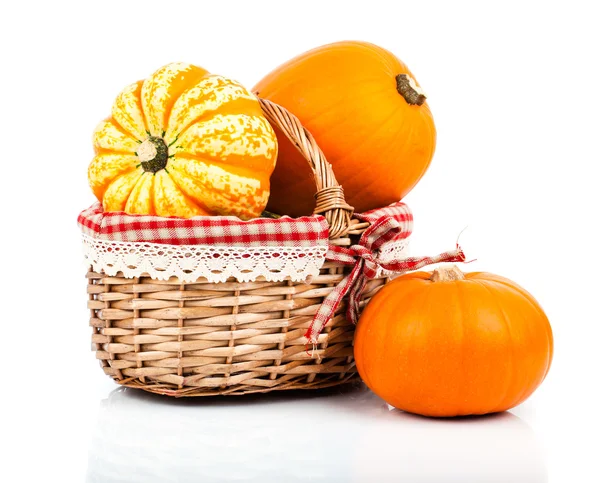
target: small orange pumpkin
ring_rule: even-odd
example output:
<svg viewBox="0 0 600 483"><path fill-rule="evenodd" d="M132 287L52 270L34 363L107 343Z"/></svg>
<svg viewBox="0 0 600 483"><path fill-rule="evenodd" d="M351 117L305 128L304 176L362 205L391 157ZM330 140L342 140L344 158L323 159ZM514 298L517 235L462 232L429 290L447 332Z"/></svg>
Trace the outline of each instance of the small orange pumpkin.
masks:
<svg viewBox="0 0 600 483"><path fill-rule="evenodd" d="M527 291L508 279L488 273L478 272L463 274L456 266L438 269L432 273L419 272L403 275L382 288L372 299L361 316L356 330L354 352L358 371L367 386L391 405L406 411L428 416L444 417L483 414L507 410L526 400L546 377L553 355L553 335L547 318L537 302Z"/></svg>
<svg viewBox="0 0 600 483"><path fill-rule="evenodd" d="M98 126L94 134L95 157L88 168L88 178L92 190L106 211L123 211L133 214L188 217L200 215L232 215L247 219L259 216L265 207L269 196L269 184L277 154L277 144L274 131L264 116L255 96L238 83L224 77L210 74L203 68L183 63L173 63L165 66L143 81L136 82L124 89L113 104L112 115Z"/></svg>
<svg viewBox="0 0 600 483"><path fill-rule="evenodd" d="M315 139L334 169L338 181L344 188L346 200L358 212L384 206L402 199L415 185L427 170L435 150L436 132L432 116L422 91L407 66L389 51L367 42L346 41L323 46L300 55L275 69L253 88L258 96L275 102L295 114ZM314 207L314 182L304 159L282 133L276 130L280 146L278 161L272 179L272 191L268 206L269 211L296 216L310 214Z"/></svg>

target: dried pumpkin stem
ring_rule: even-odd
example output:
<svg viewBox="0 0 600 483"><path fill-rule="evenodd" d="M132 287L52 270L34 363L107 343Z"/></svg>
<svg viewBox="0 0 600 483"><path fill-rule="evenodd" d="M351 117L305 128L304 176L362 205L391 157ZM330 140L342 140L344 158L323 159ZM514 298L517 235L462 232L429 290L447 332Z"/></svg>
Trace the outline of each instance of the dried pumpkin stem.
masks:
<svg viewBox="0 0 600 483"><path fill-rule="evenodd" d="M397 90L404 98L408 104L421 106L427 98L423 90L417 85L415 80L409 74L400 74L396 76Z"/></svg>
<svg viewBox="0 0 600 483"><path fill-rule="evenodd" d="M430 278L431 282L441 282L459 280L463 280L465 277L464 273L455 265L446 266L440 267L434 270Z"/></svg>

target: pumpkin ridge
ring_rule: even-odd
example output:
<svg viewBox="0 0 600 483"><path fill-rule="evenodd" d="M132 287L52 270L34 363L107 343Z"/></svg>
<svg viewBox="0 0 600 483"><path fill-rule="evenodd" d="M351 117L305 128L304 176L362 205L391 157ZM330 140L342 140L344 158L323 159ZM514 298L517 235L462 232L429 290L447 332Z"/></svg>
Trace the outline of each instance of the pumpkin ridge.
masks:
<svg viewBox="0 0 600 483"><path fill-rule="evenodd" d="M238 115L242 112L251 117L258 117L262 116L260 106L257 100L253 100L245 98L240 98L221 104L215 108L203 112L197 117L188 123L179 131L175 137L175 139L180 139L190 128L196 124L207 122L213 119L218 115ZM223 108L233 105L238 108L230 111ZM252 107L255 113L249 113L247 107Z"/></svg>
<svg viewBox="0 0 600 483"><path fill-rule="evenodd" d="M344 188L349 191L352 191L353 185L357 179L360 186L359 189L365 193L369 193L369 188L380 181L377 179L372 179L366 183L364 180L364 172L358 169L350 176L346 176L344 184ZM353 149L351 153L347 156L341 157L336 161L340 164L345 164L345 160L350 156L354 157L359 150L368 143L368 138L374 137L374 133L371 133L367 138L363 139L358 148ZM392 198L388 198L388 202L383 204L390 204L400 199ZM394 143L392 142L387 144L388 151L393 148ZM394 115L393 113L385 122L386 124L393 119ZM364 160L369 160L368 152L366 156L359 157ZM386 155L381 155L382 151L378 151L382 159ZM377 130L380 130L384 127L382 123ZM366 169L371 169L371 167L363 166Z"/></svg>
<svg viewBox="0 0 600 483"><path fill-rule="evenodd" d="M203 156L187 152L179 152L174 154L173 159L185 159L198 161L207 164L213 164L230 173L246 177L267 176L263 171L253 167L249 167L243 164L244 160L242 156L239 156L239 162L226 161L221 158L208 156ZM238 170L243 174L238 174Z"/></svg>
<svg viewBox="0 0 600 483"><path fill-rule="evenodd" d="M192 124L186 133L179 136L179 143L181 147L181 153L187 153L193 155L200 155L205 159L215 160L229 164L243 164L254 169L264 170L266 162L271 168L274 163L268 154L274 149L277 154L277 142L273 141L274 132L267 120L261 117L244 113L238 114L215 115L212 120L220 116L224 119L216 119L224 125L209 126L207 122ZM197 144L198 139L203 139L203 131L207 131L212 128L210 134L213 140L217 140L222 144L220 153L206 151L207 145ZM242 125L253 129L246 132L245 137L237 133L233 138L230 128L238 125L239 121L243 121ZM251 148L252 143L264 144L264 152L254 152ZM195 126L199 132L189 132ZM252 126L252 123L258 123L258 126ZM231 148L231 152L222 152L227 150ZM242 142L245 138L246 144ZM228 160L236 160L231 162Z"/></svg>
<svg viewBox="0 0 600 483"><path fill-rule="evenodd" d="M174 136L178 137L191 125L202 119L204 115L214 111L218 111L232 102L243 99L256 101L256 105L252 109L258 116L262 116L262 112L255 97L242 85L238 82L219 75L208 74L181 94L173 104L167 121L166 136L169 140ZM189 118L190 112L196 110L199 105L200 113L195 114L193 118ZM237 112L244 112L247 110L242 108ZM176 117L173 111L177 108ZM178 125L185 121L184 126Z"/></svg>
<svg viewBox="0 0 600 483"><path fill-rule="evenodd" d="M399 108L396 106L386 120L378 124L377 128L374 129L356 145L348 156L355 157L369 142L374 137L376 137L377 133L382 131L384 127L392 121L397 114ZM363 179L363 174L360 170L355 170L354 175L346 177L344 185L347 187L352 185L356 179ZM369 160L368 153L367 156L358 156L362 159ZM392 143L388 143L388 149L391 147ZM361 186L365 186L361 180ZM338 162L345 158L341 157ZM377 182L377 180L372 180L372 182Z"/></svg>
<svg viewBox="0 0 600 483"><path fill-rule="evenodd" d="M115 176L107 186L99 200L102 200L103 207L105 211L125 211L125 207L129 196L138 179L135 179L125 199L115 199L111 192L114 191L115 187L120 187L119 184L127 180L125 178L133 177L139 171L138 176L139 178L144 172L135 168L134 168ZM118 209L115 209L115 202L118 202Z"/></svg>
<svg viewBox="0 0 600 483"><path fill-rule="evenodd" d="M137 159L135 155L131 153L122 154L117 154L110 152L96 154L90 163L88 170L88 180L95 196L101 201L106 191L116 178L122 174L128 173L136 168ZM121 161L117 169L107 174L106 163L110 164L114 168L116 163L109 158L115 159L116 158Z"/></svg>
<svg viewBox="0 0 600 483"><path fill-rule="evenodd" d="M189 195L183 187L178 182L176 177L169 173L168 175L173 183L179 190L183 196L185 198L192 204L197 206L199 210L203 211L207 216L214 214L214 210L209 210L207 206L202 202L196 198Z"/></svg>
<svg viewBox="0 0 600 483"><path fill-rule="evenodd" d="M543 317L547 322L547 318L541 309L538 303L534 301L529 293L513 282L514 286L506 282L504 282L500 279L495 278L489 281L489 283L496 283L514 294L517 294L521 296L520 298L525 299L534 312ZM524 401L531 393L531 386L524 388L515 400L514 407ZM542 383L549 369L549 365L544 370L545 374L541 378L536 386ZM552 347L551 340L547 337L548 347ZM547 359L549 360L551 351L550 349ZM548 336L548 331L546 330L543 332Z"/></svg>
<svg viewBox="0 0 600 483"><path fill-rule="evenodd" d="M333 99L328 99L328 103L321 103L317 108L311 109L309 114L302 116L301 123L310 130L310 124L327 112L336 109L339 105L344 105L344 100L338 99L335 103ZM379 77L373 77L359 80L354 84L359 85L378 81ZM378 95L389 88L386 86L377 86L378 89L368 93L368 95L373 96ZM351 120L347 118L342 118L340 122ZM275 98L276 94L271 94L268 98Z"/></svg>
<svg viewBox="0 0 600 483"><path fill-rule="evenodd" d="M269 181L269 176L263 172L257 172L257 170L240 164L227 163L221 159L216 159L206 158L186 152L175 153L173 159L181 160L185 159L197 161L206 164L207 166L214 165L222 169L231 175L253 179L258 179L263 183Z"/></svg>
<svg viewBox="0 0 600 483"><path fill-rule="evenodd" d="M139 141L139 139L134 135L125 129L114 117L110 116L104 121L108 122L114 126L116 130L118 130L121 134L134 140Z"/></svg>
<svg viewBox="0 0 600 483"><path fill-rule="evenodd" d="M546 315L537 301L529 292L519 285L515 283L511 284L510 281L502 277L494 276L494 278L489 281L495 283L509 289L514 293L518 294L525 299L538 315L545 319L547 326L544 331L545 332L549 348L546 367L544 375L541 380L540 383L544 380L549 371L553 357L553 335Z"/></svg>
<svg viewBox="0 0 600 483"><path fill-rule="evenodd" d="M134 135L125 129L114 117L110 116L104 120L110 124L115 127L114 128L124 136L129 138L135 141L139 142L142 140L140 140Z"/></svg>
<svg viewBox="0 0 600 483"><path fill-rule="evenodd" d="M149 77L144 80L140 92L141 107L146 119L146 129L150 136L162 137L162 133L165 131L172 107L175 102L183 93L202 79L208 72L200 67L185 63L169 63L157 70ZM157 94L162 93L162 100Z"/></svg>
<svg viewBox="0 0 600 483"><path fill-rule="evenodd" d="M105 148L98 147L97 149L95 146L95 154L98 155L112 155L131 156L135 156L135 152L126 151L120 150L116 150Z"/></svg>
<svg viewBox="0 0 600 483"><path fill-rule="evenodd" d="M416 336L414 328L409 339L417 337L421 338L424 330L428 331L432 320L430 315L433 308L434 308L434 304L430 303L433 291L432 288L432 284L428 284L427 288L424 288L420 285L415 285L412 291L406 291L404 298L405 300L409 300L411 305L414 304L417 308L417 310L423 310L424 312L423 321L418 329ZM413 397L413 405L416 401L418 405L418 400L427 396L423 390L423 386L421 383L419 390L420 392L415 393ZM420 365L414 361L414 352L409 350L409 355L413 357L407 357L408 362L407 367L414 367ZM411 279L414 280L419 280L415 283L420 284L427 283L427 280ZM415 292L421 292L418 297L415 297ZM405 331L403 335L407 335ZM421 302L417 304L418 300Z"/></svg>
<svg viewBox="0 0 600 483"><path fill-rule="evenodd" d="M241 206L230 214L246 218L251 217L251 211L248 210L246 205L240 205L240 198L245 197L250 203L250 197L253 201L258 197L263 196L264 192L269 190L264 188L260 189L255 189L253 193L240 194L221 189L216 189L214 179L207 176L205 179L195 176L186 169L187 165L173 164L169 173L173 181L187 178L194 179L194 183L198 188L203 190L208 193L215 191L215 197L235 205ZM206 208L208 213L220 213L221 209L224 205L222 201L218 203L212 203L208 204L203 201L199 204ZM189 197L194 200L200 200L186 189L181 183L177 182L181 190ZM250 175L246 178L250 180L257 180L256 175ZM207 175L212 164L203 163L208 168L205 174ZM262 180L258 179L259 182L268 186L268 180ZM237 176L239 175L227 172L232 176ZM265 207L261 207L261 212Z"/></svg>
<svg viewBox="0 0 600 483"><path fill-rule="evenodd" d="M377 329L377 337L383 341L383 350L380 352L385 352L390 342L390 336L391 328L384 324L378 324L376 323L375 326ZM385 300L391 298L389 294L385 293L383 297L380 298L379 305L385 305ZM378 380L378 386L381 382L381 380ZM376 317L374 322L377 322L377 318ZM379 364L378 360L375 364ZM387 380L386 383L387 386Z"/></svg>
<svg viewBox="0 0 600 483"><path fill-rule="evenodd" d="M136 141L141 141L138 137L121 125L117 120L112 117L109 120L115 127L117 130L126 136Z"/></svg>
<svg viewBox="0 0 600 483"><path fill-rule="evenodd" d="M138 140L144 139L144 135L148 130L147 123L141 100L141 90L144 82L141 80L131 84L122 90L117 96L112 105L110 118L117 124L132 138ZM140 136L131 131L116 118L118 113L123 113L124 117L132 127L139 131ZM136 120L134 114L139 114L142 119ZM127 101L133 101L133 106L128 103Z"/></svg>
<svg viewBox="0 0 600 483"><path fill-rule="evenodd" d="M362 328L359 320L356 330L354 343L354 349L353 351L357 369L366 385L371 388L374 387L371 378L371 372L367 370L363 365L367 366L371 365L371 361L369 357L365 352L365 348L369 345L370 338L364 343L362 337L356 337L360 334L365 331L368 333L372 330L372 326L375 325L373 320L367 320L365 317ZM372 299L368 305L364 308L363 314L372 310L377 310L378 302L372 304L376 300Z"/></svg>
<svg viewBox="0 0 600 483"><path fill-rule="evenodd" d="M460 315L460 323L457 323L455 327L460 327L461 334L460 341L457 345L460 349L460 355L461 361L460 365L462 369L459 373L459 376L463 376L460 384L456 384L459 390L457 395L459 400L462 399L460 395L465 393L466 384L464 378L466 364L465 359L465 352L464 350L466 337L465 334L466 330L465 317L465 307L462 290L463 283L453 283L455 295L459 308L458 312ZM458 415L463 415L468 412L455 401L454 412Z"/></svg>
<svg viewBox="0 0 600 483"><path fill-rule="evenodd" d="M482 287L490 294L492 300L499 310L502 315L502 319L504 323L505 329L508 336L508 345L510 352L510 368L507 372L508 376L508 381L506 385L507 386L501 399L500 398L501 403L496 406L491 412L497 412L503 410L507 407L512 407L512 404L506 402L511 392L511 389L514 384L515 357L514 352L513 338L508 317L504 309L497 299L496 295L488 285L487 286L486 280L478 279L469 279Z"/></svg>
<svg viewBox="0 0 600 483"><path fill-rule="evenodd" d="M155 214L159 216L174 216L188 218L192 216L197 216L210 215L210 213L204 213L197 204L183 193L173 180L169 173L163 170L155 174L155 180L158 190L154 190L154 198ZM172 209L174 205L178 206L176 210Z"/></svg>
<svg viewBox="0 0 600 483"><path fill-rule="evenodd" d="M142 101L141 96L143 84L143 81L140 81L140 85L139 90L136 92L137 96L137 101L141 116L142 127L146 135L149 136L149 122L146 114L144 110ZM146 137L139 139L139 141L143 141Z"/></svg>
<svg viewBox="0 0 600 483"><path fill-rule="evenodd" d="M428 162L424 164L418 177L411 187L407 191L411 191L414 187L422 178L433 162L433 159L437 145L437 133L435 129L435 125L433 124L433 116L427 103L420 106L419 113L421 122L427 126L428 138L432 140L427 156ZM429 118L432 122L426 122Z"/></svg>
<svg viewBox="0 0 600 483"><path fill-rule="evenodd" d="M402 299L394 299L391 292L380 290L365 308L363 314L367 314L366 318L362 316L357 330L355 343L360 347L361 353L357 360L357 368L368 387L379 394L381 390L386 391L389 384L385 377L380 377L374 380L370 377L378 372L383 375L383 371L372 371L368 368L381 365L376 355L385 353L386 346L391 343L390 336L391 327L384 323L381 318L376 315L370 319L370 313L376 314L380 313L380 308L390 301L399 304L409 299L413 307L415 301L410 297L421 288L414 281L418 284L422 280L412 279L399 279L392 281L389 285L408 285L404 289ZM365 351L370 346L376 345L378 350L374 353ZM423 301L426 301L429 291L423 295ZM366 325L360 330L361 319ZM373 333L374 335L361 335L365 330L367 334ZM407 408L399 408L405 410Z"/></svg>
<svg viewBox="0 0 600 483"><path fill-rule="evenodd" d="M172 110L177 100L186 92L193 88L204 78L210 75L207 71L203 74L193 78L190 78L187 83L188 87L187 87L176 95L170 96L170 101L165 107L163 119L163 133L167 130Z"/></svg>
<svg viewBox="0 0 600 483"><path fill-rule="evenodd" d="M321 103L320 108L312 109L308 115L304 115L301 120L302 124L310 131L310 127L311 123L316 121L320 117L329 111L336 110L338 106L346 104L344 100L338 98L337 102L331 102L333 99L329 99L330 102L326 103ZM389 89L388 86L375 86L379 88L364 94L364 95L373 97L381 94ZM368 83L374 82L379 80L379 77L371 77L373 78L361 79L354 83L359 86ZM341 119L336 127L340 128L343 126L343 122L352 123L352 116L350 115ZM274 95L268 97L271 98L275 98Z"/></svg>
<svg viewBox="0 0 600 483"><path fill-rule="evenodd" d="M426 156L429 160L427 163L423 165L416 180L410 183L405 175L399 182L407 186L406 192L400 196L400 200L417 185L431 165L433 161L433 156L435 151L436 137L435 129L433 124L429 122L426 122L427 115L420 111L423 109L428 107L426 103L419 107L419 112L420 116L419 121L426 126L428 134L428 138L433 140L432 147ZM393 159L389 154L394 147L398 143L407 138L407 134L398 128L398 132L387 145L387 150L383 151L381 158L387 160ZM406 117L401 120L406 123ZM414 126L415 120L410 121ZM396 110L400 109L397 105ZM428 115L431 119L431 114ZM395 199L392 201L399 201Z"/></svg>
<svg viewBox="0 0 600 483"><path fill-rule="evenodd" d="M156 214L156 209L154 199L155 194L155 190L156 180L154 175L153 179L151 184L148 189L148 197L149 209L148 213Z"/></svg>
<svg viewBox="0 0 600 483"><path fill-rule="evenodd" d="M140 142L126 132L119 126L109 118L102 121L95 127L92 137L92 143L95 154L102 152L117 152L121 153L134 154Z"/></svg>
<svg viewBox="0 0 600 483"><path fill-rule="evenodd" d="M131 214L138 214L149 213L148 209L137 209L144 204L148 205L148 189L150 188L145 185L149 183L151 187L153 183L153 176L146 176L147 172L143 172L134 185L129 194L125 203L124 212Z"/></svg>

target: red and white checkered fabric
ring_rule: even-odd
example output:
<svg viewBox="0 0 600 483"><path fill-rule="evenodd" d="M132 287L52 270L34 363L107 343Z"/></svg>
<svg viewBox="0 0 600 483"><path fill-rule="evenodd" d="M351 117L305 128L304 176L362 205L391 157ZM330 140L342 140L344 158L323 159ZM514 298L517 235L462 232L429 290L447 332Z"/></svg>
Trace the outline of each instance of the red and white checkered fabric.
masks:
<svg viewBox="0 0 600 483"><path fill-rule="evenodd" d="M358 244L348 247L330 246L328 250L327 259L336 262L353 267L351 273L345 277L325 299L319 308L305 336L310 344L317 344L319 335L345 297L348 297L346 318L354 323L358 322L359 304L363 291L368 280L376 277L380 268L390 272L401 273L419 269L427 265L443 262L460 262L466 260L461 248L457 245L456 249L431 257L412 257L400 260L395 260L383 262L378 257L379 251L383 245L389 242L409 237L412 232L413 217L407 205L399 202L384 208L375 210L362 214L355 215L359 220L371 222L371 226L362 234Z"/></svg>
<svg viewBox="0 0 600 483"><path fill-rule="evenodd" d="M81 212L78 218L78 223L83 233L91 237L110 241L141 242L176 245L202 245L246 247L281 247L290 246L297 247L326 246L328 242L328 226L324 217L319 215L308 216L297 218L284 217L277 219L260 218L247 221L243 221L235 217L213 217L173 218L145 215L132 215L121 212L104 212L101 204L97 202L89 208Z"/></svg>

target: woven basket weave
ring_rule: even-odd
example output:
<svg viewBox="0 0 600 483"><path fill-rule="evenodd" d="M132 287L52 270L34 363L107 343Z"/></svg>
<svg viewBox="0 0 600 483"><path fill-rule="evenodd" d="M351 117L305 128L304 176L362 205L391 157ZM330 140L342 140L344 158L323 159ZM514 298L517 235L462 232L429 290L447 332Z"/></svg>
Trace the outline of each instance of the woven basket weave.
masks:
<svg viewBox="0 0 600 483"><path fill-rule="evenodd" d="M177 278L161 281L142 276L132 279L89 271L87 275L90 316L90 324L93 328L92 347L105 372L121 385L172 396L235 395L276 390L319 388L345 383L358 377L353 358L354 325L345 319L343 303L319 337L317 349L307 353L305 333L322 301L351 269L340 264L326 262L309 283L287 281L271 282L260 280L244 283L231 279L223 283L210 283L202 278L190 283L181 283ZM268 120L288 137L308 160L316 181L316 213L322 214L328 222L331 244L348 246L367 228L368 224L351 218L353 210L345 201L342 188L338 185L331 167L311 135L303 128L298 119L283 108L269 101L261 100L261 105ZM361 307L387 282L387 277L370 280L365 290Z"/></svg>

